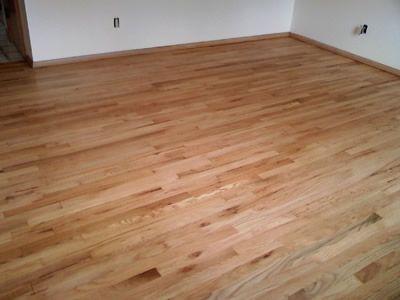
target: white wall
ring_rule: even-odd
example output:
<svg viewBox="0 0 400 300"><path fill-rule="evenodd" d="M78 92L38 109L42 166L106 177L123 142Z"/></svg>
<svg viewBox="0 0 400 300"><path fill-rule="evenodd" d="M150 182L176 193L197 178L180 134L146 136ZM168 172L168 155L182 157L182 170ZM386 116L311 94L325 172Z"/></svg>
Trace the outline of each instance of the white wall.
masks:
<svg viewBox="0 0 400 300"><path fill-rule="evenodd" d="M307 37L341 49L395 68L400 70L400 0L296 0L295 8L291 31ZM355 32L356 27L364 24L369 24L369 31L367 35L358 36Z"/></svg>
<svg viewBox="0 0 400 300"><path fill-rule="evenodd" d="M33 61L39 61L94 54L196 42L283 32L290 31L294 5L294 0L25 0L32 47ZM121 29L113 29L113 17L120 17Z"/></svg>

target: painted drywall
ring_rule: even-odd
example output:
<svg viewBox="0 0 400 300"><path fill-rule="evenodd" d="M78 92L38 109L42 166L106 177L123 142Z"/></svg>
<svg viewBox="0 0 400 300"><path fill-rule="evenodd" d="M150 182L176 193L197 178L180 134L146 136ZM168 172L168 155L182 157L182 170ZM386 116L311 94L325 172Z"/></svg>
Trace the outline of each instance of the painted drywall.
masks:
<svg viewBox="0 0 400 300"><path fill-rule="evenodd" d="M38 61L145 48L233 38L283 32L288 32L290 29L295 0L118 0L25 0L33 57L33 61ZM114 29L113 23L114 17L120 17L120 29Z"/></svg>
<svg viewBox="0 0 400 300"><path fill-rule="evenodd" d="M296 0L291 30L293 32L369 59L400 70L400 0ZM363 24L369 24L369 30L367 35L357 35L358 27Z"/></svg>

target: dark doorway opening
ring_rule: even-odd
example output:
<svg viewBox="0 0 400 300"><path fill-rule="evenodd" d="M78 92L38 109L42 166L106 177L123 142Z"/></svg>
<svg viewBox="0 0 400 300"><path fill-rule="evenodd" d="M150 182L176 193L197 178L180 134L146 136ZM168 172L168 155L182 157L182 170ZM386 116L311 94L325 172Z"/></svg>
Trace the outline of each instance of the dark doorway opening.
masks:
<svg viewBox="0 0 400 300"><path fill-rule="evenodd" d="M24 57L25 48L23 35L21 26L21 22L19 13L19 9L17 1L13 0L0 0L0 63L8 62L23 61Z"/></svg>

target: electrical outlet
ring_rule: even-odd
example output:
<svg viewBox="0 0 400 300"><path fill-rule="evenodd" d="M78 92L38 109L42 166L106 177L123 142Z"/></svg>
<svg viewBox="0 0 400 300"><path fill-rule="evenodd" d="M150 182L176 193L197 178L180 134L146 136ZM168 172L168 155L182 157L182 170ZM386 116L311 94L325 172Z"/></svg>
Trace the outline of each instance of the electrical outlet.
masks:
<svg viewBox="0 0 400 300"><path fill-rule="evenodd" d="M120 26L120 22L119 18L114 18L114 28L119 28Z"/></svg>
<svg viewBox="0 0 400 300"><path fill-rule="evenodd" d="M365 24L361 26L360 29L360 33L359 33L360 35L367 34L368 29L368 25L366 24Z"/></svg>

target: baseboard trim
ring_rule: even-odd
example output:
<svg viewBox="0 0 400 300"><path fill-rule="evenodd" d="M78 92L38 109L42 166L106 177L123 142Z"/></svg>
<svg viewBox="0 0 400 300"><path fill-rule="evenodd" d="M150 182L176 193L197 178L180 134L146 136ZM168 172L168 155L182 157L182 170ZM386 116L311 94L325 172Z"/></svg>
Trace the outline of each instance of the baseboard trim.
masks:
<svg viewBox="0 0 400 300"><path fill-rule="evenodd" d="M271 39L287 37L291 37L298 40L351 59L392 74L400 76L400 70L391 67L371 60L346 51L315 40L301 35L289 32L281 32L283 33L278 33L236 38L202 42L175 45L150 48L124 51L90 55L59 59L34 62L28 56L26 59L32 68L41 68L51 66L60 65L106 59L137 55L142 55L147 54L164 52L197 48L211 47L224 45Z"/></svg>
<svg viewBox="0 0 400 300"><path fill-rule="evenodd" d="M281 33L269 34L254 36L237 38L227 39L212 41L193 43L176 45L159 47L142 49L107 53L75 57L51 60L41 61L35 62L31 62L31 66L34 68L39 68L51 66L83 62L98 60L121 57L136 55L140 55L147 54L164 52L178 50L182 50L196 48L200 48L217 46L229 44L233 44L270 39L288 37L290 32L283 32Z"/></svg>
<svg viewBox="0 0 400 300"><path fill-rule="evenodd" d="M395 75L400 76L400 70L391 67L371 60L354 54L338 48L329 45L312 39L295 33L289 33L290 37L294 38L301 41L331 52L335 53L340 55L362 63L381 70Z"/></svg>

